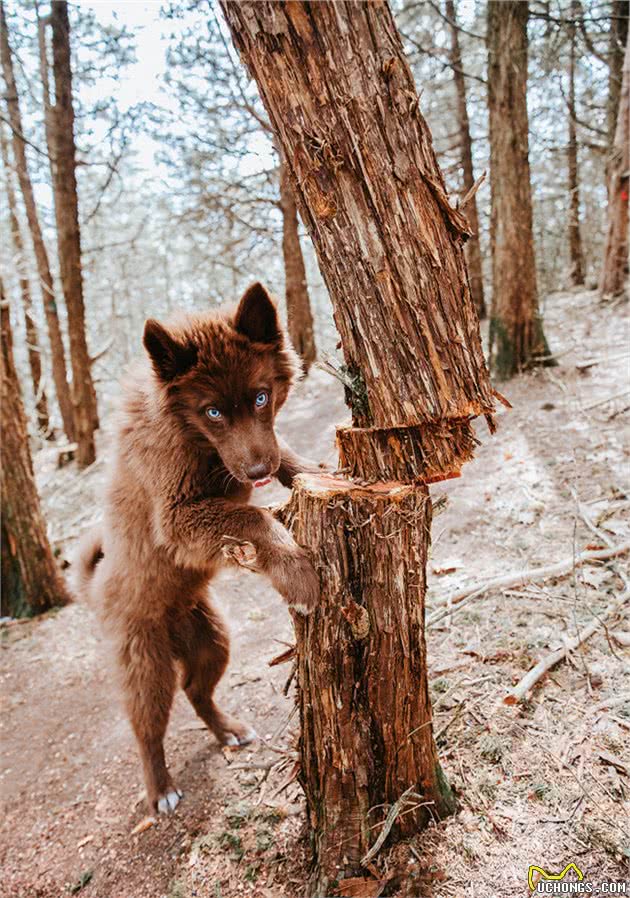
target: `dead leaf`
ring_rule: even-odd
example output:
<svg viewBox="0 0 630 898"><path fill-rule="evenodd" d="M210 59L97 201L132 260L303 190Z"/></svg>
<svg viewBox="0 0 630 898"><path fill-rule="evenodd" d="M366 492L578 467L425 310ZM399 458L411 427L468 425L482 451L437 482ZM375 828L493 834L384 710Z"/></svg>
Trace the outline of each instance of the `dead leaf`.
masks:
<svg viewBox="0 0 630 898"><path fill-rule="evenodd" d="M376 880L371 878L353 877L342 880L339 884L335 894L347 898L378 898L381 894L388 880Z"/></svg>
<svg viewBox="0 0 630 898"><path fill-rule="evenodd" d="M151 816L147 816L140 821L133 829L131 832L131 835L137 835L142 833L154 826L157 822L155 818Z"/></svg>
<svg viewBox="0 0 630 898"><path fill-rule="evenodd" d="M451 567L433 567L432 569L433 573L437 576L442 576L450 574L457 571L457 567L453 566Z"/></svg>

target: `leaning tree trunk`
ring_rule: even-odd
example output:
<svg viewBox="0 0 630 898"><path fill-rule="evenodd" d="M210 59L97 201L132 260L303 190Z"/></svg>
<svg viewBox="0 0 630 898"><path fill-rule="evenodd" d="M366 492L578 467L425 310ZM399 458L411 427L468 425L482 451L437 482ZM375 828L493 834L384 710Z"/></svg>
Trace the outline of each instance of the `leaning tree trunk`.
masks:
<svg viewBox="0 0 630 898"><path fill-rule="evenodd" d="M457 117L460 136L460 148L463 177L463 194L467 194L473 187L475 182L472 154L472 143L467 106L466 88L459 39L454 0L446 0L446 16L449 20L451 31L451 45L450 58L457 100ZM479 234L479 220L476 196L472 195L465 210L473 234L466 244L465 250L470 280L470 289L479 318L485 318L487 313L484 296L481 248Z"/></svg>
<svg viewBox="0 0 630 898"><path fill-rule="evenodd" d="M330 895L335 881L360 869L391 804L403 798L390 841L415 832L430 816L441 817L453 810L453 797L440 769L432 733L424 638L425 563L429 552L431 512L426 481L455 476L474 445L471 417L492 414L493 402L480 345L478 321L468 284L462 243L470 232L465 218L450 205L412 78L389 7L385 3L221 2L240 55L255 79L289 168L301 216L314 243L331 297L346 362L338 374L344 381L354 424L338 429L340 464L349 477L299 476L284 516L300 541L312 549L322 580L322 602L310 618L295 620L298 661L298 691L301 716L301 773L313 835L314 861L311 895Z"/></svg>
<svg viewBox="0 0 630 898"><path fill-rule="evenodd" d="M34 479L28 443L27 427L13 355L9 310L5 301L0 281L1 356L0 361L2 387L1 420L3 447L3 463L1 467L2 517L1 534L1 577L2 615L27 616L39 613L69 601L67 591L53 557L42 516Z"/></svg>
<svg viewBox="0 0 630 898"><path fill-rule="evenodd" d="M25 151L26 144L20 110L7 25L3 4L0 0L0 53L6 88L6 100L9 122L11 127L13 152L17 174L32 241L43 300L43 304L51 352L51 362L53 379L65 434L69 441L74 441L74 414L67 374L64 347L55 297L54 285L47 251L40 224Z"/></svg>
<svg viewBox="0 0 630 898"><path fill-rule="evenodd" d="M72 99L72 83L68 10L66 0L52 0L50 19L52 34L53 67L55 90L55 104L53 109L54 151L54 177L53 182L60 271L68 318L68 327L73 377L73 397L78 464L84 468L95 460L94 432L98 425L96 398L91 372L91 365L86 336L76 174L76 151L74 139L74 113Z"/></svg>
<svg viewBox="0 0 630 898"><path fill-rule="evenodd" d="M567 163L568 173L569 208L568 225L568 234L570 269L570 281L573 286L578 286L584 284L585 277L583 252L580 229L579 212L580 203L579 192L579 176L576 116L575 77L575 67L576 33L575 20L579 13L578 3L574 1L571 7L571 19L569 25L570 52L569 61L568 125Z"/></svg>
<svg viewBox="0 0 630 898"><path fill-rule="evenodd" d="M308 292L304 260L299 238L298 215L288 172L285 163L281 161L280 170L280 203L283 219L283 239L282 243L285 275L285 288L288 332L294 347L300 357L305 375L316 358L316 348L313 321Z"/></svg>
<svg viewBox="0 0 630 898"><path fill-rule="evenodd" d="M489 0L487 32L488 48L488 84L491 196L491 234L493 297L490 332L491 365L499 379L506 379L548 357L539 311L534 250L533 221L528 152L527 79L527 34L528 4L519 0Z"/></svg>
<svg viewBox="0 0 630 898"><path fill-rule="evenodd" d="M603 266L599 288L602 297L621 295L624 291L628 272L628 203L630 184L630 34L627 39L623 70L623 77L613 150L608 162L608 223Z"/></svg>
<svg viewBox="0 0 630 898"><path fill-rule="evenodd" d="M0 132L0 141L5 180L10 226L17 270L18 270L27 345L27 352L39 431L49 439L54 435L50 426L47 399L42 379L41 351L37 326L33 314L30 284L26 271L26 261L23 242L17 212L17 204L13 187L12 174L4 128Z"/></svg>

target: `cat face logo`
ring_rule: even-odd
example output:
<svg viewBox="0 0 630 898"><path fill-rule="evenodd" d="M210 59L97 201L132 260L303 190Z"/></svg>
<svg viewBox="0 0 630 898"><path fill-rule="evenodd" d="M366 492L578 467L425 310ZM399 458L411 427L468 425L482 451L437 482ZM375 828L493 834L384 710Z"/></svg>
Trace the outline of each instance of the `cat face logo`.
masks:
<svg viewBox="0 0 630 898"><path fill-rule="evenodd" d="M579 882L583 881L584 875L575 863L571 862L558 874L548 873L539 866L533 865L529 866L528 879L528 883L531 890L536 891L537 883L541 880L553 881L558 882L562 881L569 871L574 872ZM535 872L540 875L534 880Z"/></svg>

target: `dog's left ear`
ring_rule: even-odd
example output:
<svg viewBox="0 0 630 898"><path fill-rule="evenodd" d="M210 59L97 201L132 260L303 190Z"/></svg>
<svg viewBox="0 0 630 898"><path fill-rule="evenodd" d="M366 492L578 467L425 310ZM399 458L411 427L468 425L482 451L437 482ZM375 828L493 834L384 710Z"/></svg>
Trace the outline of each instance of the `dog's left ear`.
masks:
<svg viewBox="0 0 630 898"><path fill-rule="evenodd" d="M248 337L252 342L269 343L282 342L282 332L275 304L262 284L256 282L248 288L241 299L235 316L234 325L237 331Z"/></svg>

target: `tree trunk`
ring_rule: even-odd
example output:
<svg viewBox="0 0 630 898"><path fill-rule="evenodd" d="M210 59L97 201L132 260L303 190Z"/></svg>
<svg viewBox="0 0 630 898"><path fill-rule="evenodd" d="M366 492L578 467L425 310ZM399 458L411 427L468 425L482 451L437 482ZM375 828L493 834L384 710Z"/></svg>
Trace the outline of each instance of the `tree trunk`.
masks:
<svg viewBox="0 0 630 898"><path fill-rule="evenodd" d="M314 861L311 895L331 895L335 881L359 871L391 805L403 798L389 842L415 831L432 815L443 817L455 804L436 757L427 684L423 606L431 511L425 480L454 476L460 467L459 448L473 445L472 416L492 413L493 403L480 345L478 321L468 285L463 248L469 229L465 218L450 205L392 15L386 3L221 2L236 45L257 84L288 166L301 216L314 243L334 308L346 362L339 372L353 416L353 426L337 430L343 468L369 485L324 475L299 476L284 516L301 543L309 545L322 579L322 603L312 616L296 621L301 723L301 773L313 835Z"/></svg>
<svg viewBox="0 0 630 898"><path fill-rule="evenodd" d="M55 298L54 285L39 219L25 151L26 142L23 129L4 8L0 1L0 53L6 88L6 102L12 134L13 155L34 250L40 284L51 352L52 375L65 433L68 440L74 442L74 413L67 376L64 347Z"/></svg>
<svg viewBox="0 0 630 898"><path fill-rule="evenodd" d="M450 60L453 73L457 104L457 116L460 135L460 147L463 176L463 184L462 195L469 192L475 183L472 154L472 144L467 106L465 77L463 71L454 0L446 0L446 17L450 20L451 38ZM481 247L479 236L479 221L476 197L473 195L466 209L466 213L472 232L471 238L467 241L465 249L470 281L471 294L480 319L485 318L487 313L484 296Z"/></svg>
<svg viewBox="0 0 630 898"><path fill-rule="evenodd" d="M84 468L95 460L94 432L98 425L96 397L91 375L91 367L86 338L76 173L76 152L74 138L74 113L72 101L72 82L70 52L68 11L66 0L52 0L50 19L52 34L53 66L55 90L55 104L53 108L54 148L54 176L53 180L60 272L67 311L73 379L73 397L78 464Z"/></svg>
<svg viewBox="0 0 630 898"><path fill-rule="evenodd" d="M584 261L580 229L579 209L580 205L579 190L578 148L577 139L576 116L575 81L575 63L576 33L575 20L579 14L578 2L572 3L569 25L570 55L569 60L568 128L567 160L568 166L569 215L568 220L568 233L570 268L570 281L573 286L583 285L585 280Z"/></svg>
<svg viewBox="0 0 630 898"><path fill-rule="evenodd" d="M283 218L283 239L282 243L285 275L285 285L288 331L294 347L301 359L305 375L316 358L316 349L313 322L307 286L305 265L299 238L298 215L288 172L285 164L281 161L280 170L280 202Z"/></svg>
<svg viewBox="0 0 630 898"><path fill-rule="evenodd" d="M608 223L603 266L599 288L602 297L621 295L624 291L628 272L628 203L630 184L630 38L627 38L623 69L622 85L612 153L608 161Z"/></svg>
<svg viewBox="0 0 630 898"><path fill-rule="evenodd" d="M489 0L487 29L488 51L488 85L491 191L491 235L493 294L490 334L491 366L499 379L508 379L519 371L536 364L549 355L539 314L534 248L533 221L528 153L527 80L527 35L528 3L517 0Z"/></svg>
<svg viewBox="0 0 630 898"><path fill-rule="evenodd" d="M26 261L23 242L17 212L17 204L12 179L12 173L4 127L0 131L0 141L3 165L5 172L6 191L12 240L15 254L16 266L19 273L20 288L25 326L28 358L36 410L38 428L46 438L52 438L54 435L50 427L47 398L42 379L41 351L37 326L33 317L30 283L26 273Z"/></svg>
<svg viewBox="0 0 630 898"><path fill-rule="evenodd" d="M1 537L1 575L2 615L19 617L37 614L70 601L67 591L54 560L47 536L34 480L27 433L26 420L13 358L9 309L6 303L0 281L1 354L0 358L2 386L1 419L3 442L3 462L1 469L2 514Z"/></svg>
<svg viewBox="0 0 630 898"><path fill-rule="evenodd" d="M630 6L627 0L612 0L609 48L609 69L607 113L607 120L609 140L609 153L613 147L620 104L623 76L624 53L628 37L629 16Z"/></svg>

